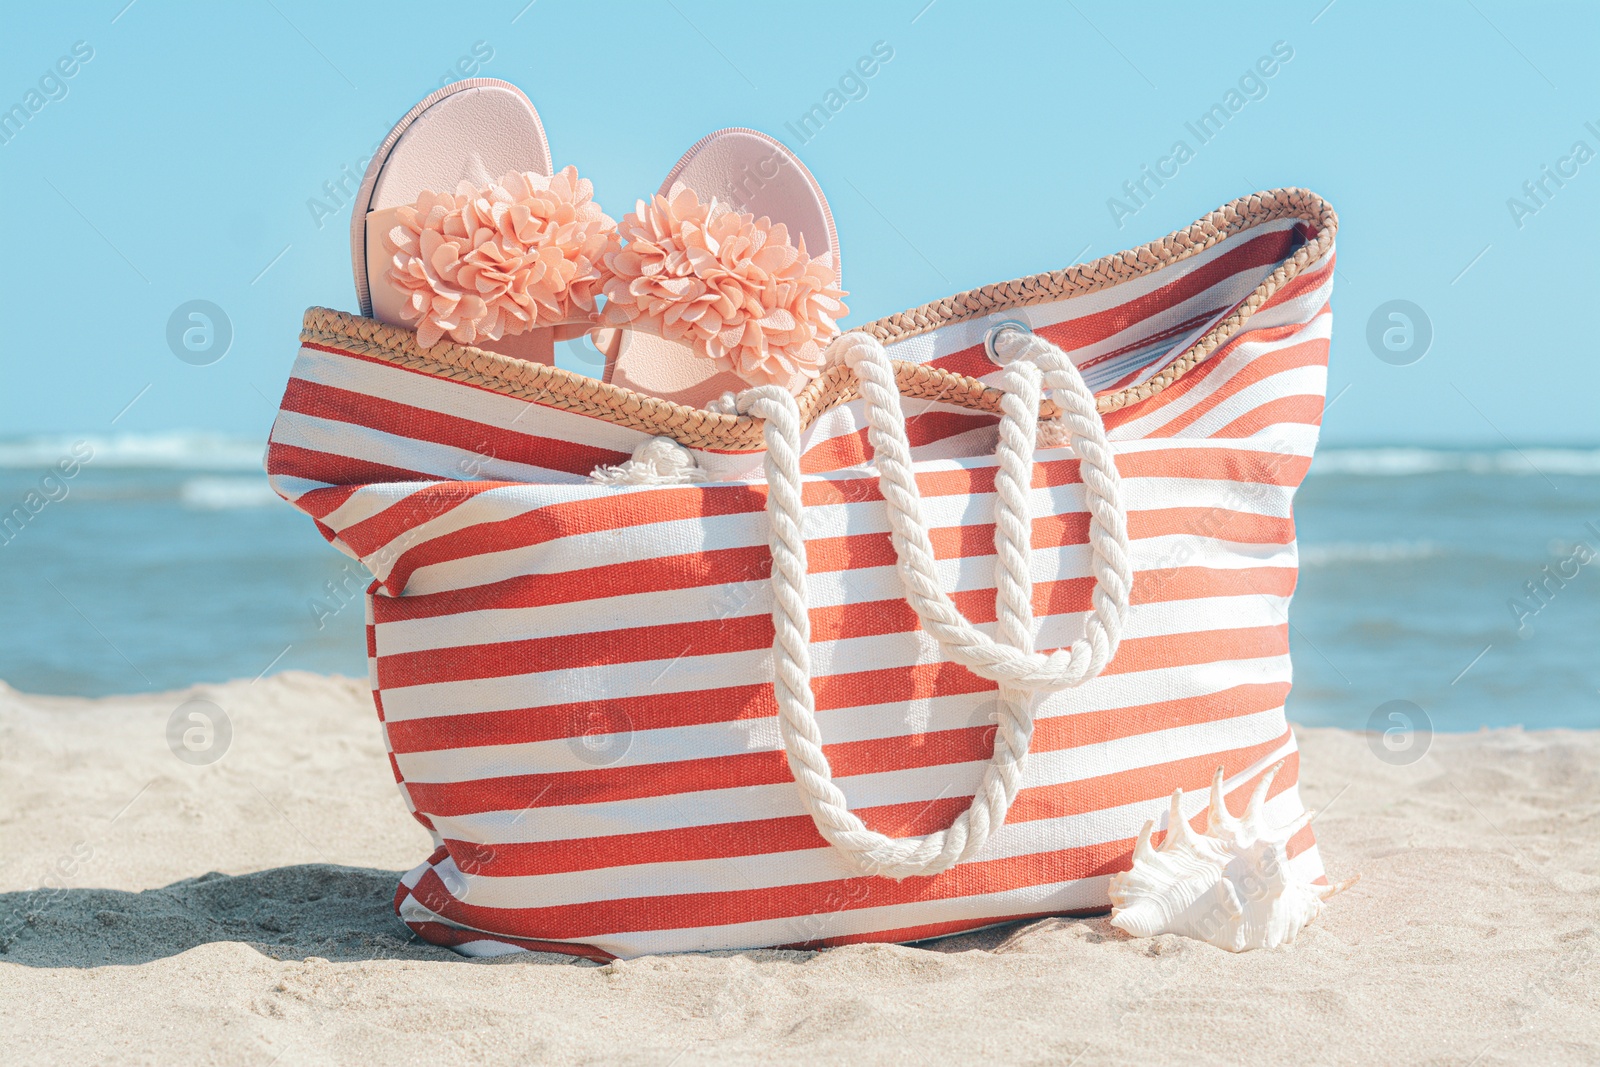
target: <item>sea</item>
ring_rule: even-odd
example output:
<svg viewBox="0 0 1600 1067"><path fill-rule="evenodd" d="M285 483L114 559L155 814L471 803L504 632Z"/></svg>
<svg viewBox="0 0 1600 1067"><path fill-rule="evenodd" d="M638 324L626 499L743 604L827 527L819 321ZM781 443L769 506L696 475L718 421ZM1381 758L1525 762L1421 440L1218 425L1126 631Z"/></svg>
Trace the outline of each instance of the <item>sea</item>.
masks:
<svg viewBox="0 0 1600 1067"><path fill-rule="evenodd" d="M1319 452L1295 503L1302 570L1289 615L1295 683L1287 708L1293 722L1380 730L1398 706L1442 733L1503 726L1600 728L1600 448L1505 447L1492 449L1392 447L1326 448ZM0 439L0 516L12 516L0 533L0 680L23 692L83 696L175 690L200 682L259 678L288 669L365 676L363 569L327 544L308 520L272 494L261 471L262 442L197 434Z"/></svg>

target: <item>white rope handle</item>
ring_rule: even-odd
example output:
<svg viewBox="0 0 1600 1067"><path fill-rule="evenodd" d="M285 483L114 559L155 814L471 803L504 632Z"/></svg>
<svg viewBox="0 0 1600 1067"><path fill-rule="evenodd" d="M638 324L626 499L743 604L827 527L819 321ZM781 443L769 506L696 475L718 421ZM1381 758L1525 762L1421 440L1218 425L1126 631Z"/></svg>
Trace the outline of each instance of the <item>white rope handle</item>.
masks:
<svg viewBox="0 0 1600 1067"><path fill-rule="evenodd" d="M971 804L945 831L899 840L871 830L852 812L833 779L816 721L809 660L810 628L806 592L807 559L801 519L800 416L793 395L779 386L756 386L737 397L738 410L763 419L772 563L775 693L788 763L819 832L863 873L897 878L936 874L976 854L1005 819L1018 791L1033 727L1033 696L1075 686L1098 674L1115 653L1128 605L1132 578L1119 478L1092 393L1071 361L1053 345L1018 329L1005 329L993 344L1005 364L996 479L997 638L990 638L971 624L938 586L935 558L921 503L892 365L878 340L855 332L834 342L858 376L903 587L924 627L954 661L999 684L1000 706L993 753ZM1029 504L1041 387L1048 386L1062 412L1059 425L1079 457L1090 515L1090 539L1096 582L1084 637L1046 657L1032 648L1031 509Z"/></svg>

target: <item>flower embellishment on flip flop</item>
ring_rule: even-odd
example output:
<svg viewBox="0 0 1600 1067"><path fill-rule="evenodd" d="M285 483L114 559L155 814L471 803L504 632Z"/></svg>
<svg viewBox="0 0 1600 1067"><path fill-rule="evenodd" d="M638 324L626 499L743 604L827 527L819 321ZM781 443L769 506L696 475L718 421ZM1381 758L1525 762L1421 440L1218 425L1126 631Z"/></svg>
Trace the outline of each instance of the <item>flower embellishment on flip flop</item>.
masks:
<svg viewBox="0 0 1600 1067"><path fill-rule="evenodd" d="M605 325L641 329L690 346L696 353L753 384L788 384L797 373L815 379L823 368L823 349L841 332L836 320L847 314L831 251L814 258L807 254L802 236L798 248L790 243L786 225L734 211L714 201L706 203L679 182L666 195L639 202L617 229L626 245L605 254L604 308L600 319Z"/></svg>
<svg viewBox="0 0 1600 1067"><path fill-rule="evenodd" d="M550 178L530 172L507 174L485 189L462 181L453 195L423 191L414 205L397 211L399 223L384 238L393 258L385 278L408 295L401 317L416 329L418 346L428 349L446 335L459 344L471 344L566 322L591 320L603 282L602 263L618 247L617 226L593 200L593 186L570 166Z"/></svg>

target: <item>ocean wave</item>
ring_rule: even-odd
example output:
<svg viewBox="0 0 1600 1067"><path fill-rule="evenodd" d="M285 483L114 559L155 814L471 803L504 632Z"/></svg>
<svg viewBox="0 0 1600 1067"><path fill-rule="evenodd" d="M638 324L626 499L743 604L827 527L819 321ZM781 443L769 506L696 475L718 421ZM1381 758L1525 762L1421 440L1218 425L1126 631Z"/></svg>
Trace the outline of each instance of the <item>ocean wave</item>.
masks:
<svg viewBox="0 0 1600 1067"><path fill-rule="evenodd" d="M169 433L165 434L142 434L45 436L0 442L0 468L42 468L53 466L62 459L81 455L83 444L94 450L86 465L97 468L123 468L205 470L261 470L264 446L262 441L202 433Z"/></svg>
<svg viewBox="0 0 1600 1067"><path fill-rule="evenodd" d="M179 489L179 499L184 506L204 510L219 510L254 507L279 503L280 499L273 491L264 476L252 477L202 477L186 480Z"/></svg>
<svg viewBox="0 0 1600 1067"><path fill-rule="evenodd" d="M1299 561L1302 566L1316 567L1342 563L1383 563L1406 562L1442 555L1440 547L1429 541L1394 541L1390 542L1337 542L1322 544L1300 544L1299 549Z"/></svg>
<svg viewBox="0 0 1600 1067"><path fill-rule="evenodd" d="M1453 472L1512 475L1600 475L1600 449L1534 447L1479 451L1399 447L1319 449L1309 470L1312 475L1406 476Z"/></svg>

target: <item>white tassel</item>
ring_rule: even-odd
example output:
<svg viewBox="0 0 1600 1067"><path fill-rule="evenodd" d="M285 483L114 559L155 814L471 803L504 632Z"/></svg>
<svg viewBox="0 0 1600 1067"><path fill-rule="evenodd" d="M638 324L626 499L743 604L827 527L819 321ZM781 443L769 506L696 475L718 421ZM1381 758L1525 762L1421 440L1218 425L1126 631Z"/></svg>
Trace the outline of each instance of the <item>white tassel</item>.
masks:
<svg viewBox="0 0 1600 1067"><path fill-rule="evenodd" d="M636 447L630 460L616 466L598 466L590 476L590 480L599 484L616 486L637 485L673 485L707 481L707 474L699 465L691 452L669 437L657 436L646 440Z"/></svg>

